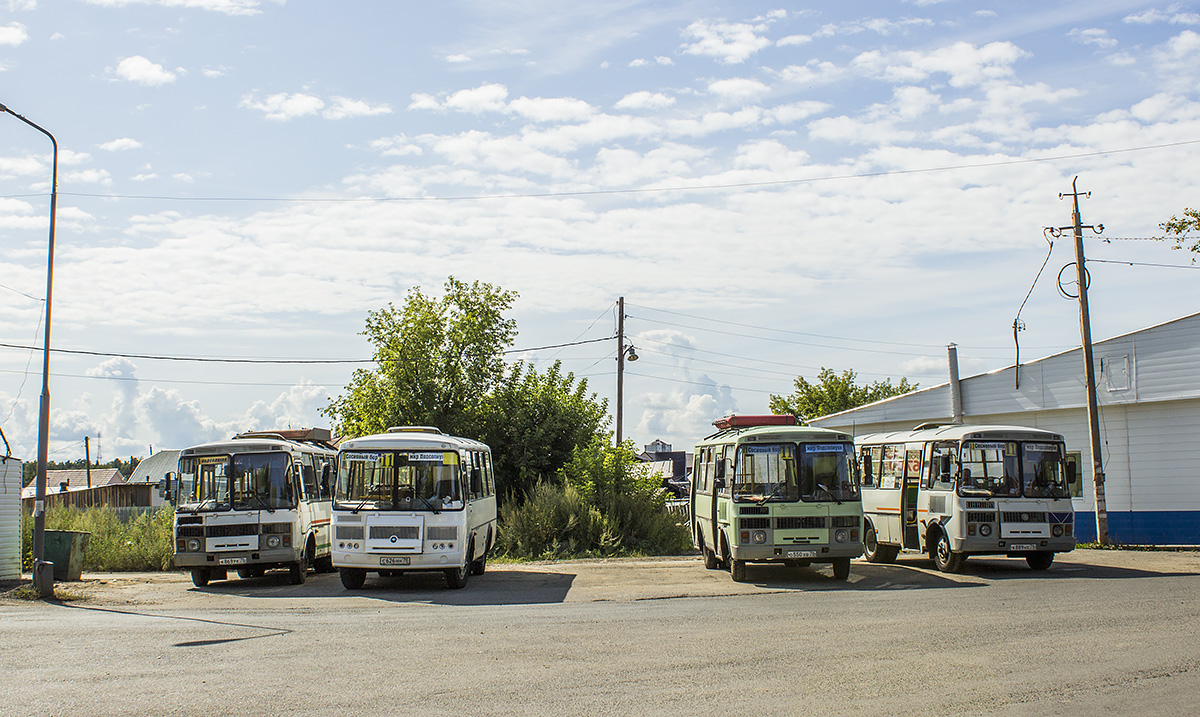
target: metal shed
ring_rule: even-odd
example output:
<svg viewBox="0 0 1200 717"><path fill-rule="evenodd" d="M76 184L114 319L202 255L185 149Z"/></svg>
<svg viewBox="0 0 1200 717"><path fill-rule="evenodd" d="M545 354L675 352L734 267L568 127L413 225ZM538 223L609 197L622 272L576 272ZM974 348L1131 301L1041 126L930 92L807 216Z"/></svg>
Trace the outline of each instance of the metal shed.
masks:
<svg viewBox="0 0 1200 717"><path fill-rule="evenodd" d="M1111 540L1125 544L1200 545L1200 399L1200 317L1199 313L1095 343L1094 350L1109 531ZM1075 502L1078 538L1085 542L1096 539L1094 490L1092 483L1082 350L1075 349L959 381L963 422L970 424L1010 424L1047 429L1065 435L1069 451L1078 453L1081 470ZM910 429L922 422L951 420L953 411L950 382L810 421L812 425L857 433Z"/></svg>
<svg viewBox="0 0 1200 717"><path fill-rule="evenodd" d="M21 493L22 485L22 462L10 457L0 457L0 581L17 580L21 578L21 552L22 530Z"/></svg>

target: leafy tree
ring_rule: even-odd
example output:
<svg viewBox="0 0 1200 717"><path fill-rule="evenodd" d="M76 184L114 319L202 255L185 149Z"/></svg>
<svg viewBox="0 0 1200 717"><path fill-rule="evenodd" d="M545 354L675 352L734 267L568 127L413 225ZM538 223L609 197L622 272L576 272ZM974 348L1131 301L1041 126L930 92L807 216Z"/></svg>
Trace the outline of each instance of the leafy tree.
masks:
<svg viewBox="0 0 1200 717"><path fill-rule="evenodd" d="M791 413L803 424L815 418L850 409L869 403L916 390L919 386L902 377L897 385L893 385L890 378L884 381L876 381L868 385L860 386L855 383L856 373L850 368L837 375L832 369L822 367L815 385L800 376L794 380L795 392L787 397L771 394L770 399L771 411L778 414Z"/></svg>
<svg viewBox="0 0 1200 717"><path fill-rule="evenodd" d="M431 425L453 434L468 435L482 400L504 375L502 352L512 345L516 332L516 321L503 318L517 294L486 283L475 282L469 285L449 276L442 299L425 296L417 286L410 290L401 309L390 303L386 308L368 313L364 334L374 345L375 370L357 369L345 391L321 411L333 420L337 433L348 438L381 432L394 425Z"/></svg>
<svg viewBox="0 0 1200 717"><path fill-rule="evenodd" d="M1188 249L1194 253L1200 253L1200 237L1187 237L1188 231L1200 231L1200 210L1187 208L1183 212L1183 217L1179 218L1173 215L1168 221L1158 225L1170 236L1175 236L1175 249L1181 249L1187 241L1195 240Z"/></svg>
<svg viewBox="0 0 1200 717"><path fill-rule="evenodd" d="M498 484L505 499L529 493L540 479L554 476L571 458L575 449L590 442L607 424L607 400L597 400L595 393L588 395L586 379L576 382L573 372L563 375L560 362L556 362L543 374L539 374L534 366L521 362L512 366L484 400L476 418L477 426L473 434L492 448Z"/></svg>

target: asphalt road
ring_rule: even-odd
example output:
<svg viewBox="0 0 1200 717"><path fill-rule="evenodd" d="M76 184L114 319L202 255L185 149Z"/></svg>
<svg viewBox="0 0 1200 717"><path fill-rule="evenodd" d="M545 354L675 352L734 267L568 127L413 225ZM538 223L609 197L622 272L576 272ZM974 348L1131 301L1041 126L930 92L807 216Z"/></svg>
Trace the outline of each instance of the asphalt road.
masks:
<svg viewBox="0 0 1200 717"><path fill-rule="evenodd" d="M727 573L705 570L698 558L685 558L495 565L461 591L446 590L439 575L369 580L362 591L345 592L336 575L311 575L305 586L289 586L283 574L194 588L184 574L85 575L85 581L57 586L88 598L52 603L0 599L0 715L183 714L597 714L778 715L811 714L1193 715L1200 697L1200 553L1081 551L1061 556L1048 572L1035 573L1018 560L972 558L961 575L939 575L927 559L903 557L892 567L855 562L848 582L833 581L829 568L749 567L749 584L732 584Z"/></svg>

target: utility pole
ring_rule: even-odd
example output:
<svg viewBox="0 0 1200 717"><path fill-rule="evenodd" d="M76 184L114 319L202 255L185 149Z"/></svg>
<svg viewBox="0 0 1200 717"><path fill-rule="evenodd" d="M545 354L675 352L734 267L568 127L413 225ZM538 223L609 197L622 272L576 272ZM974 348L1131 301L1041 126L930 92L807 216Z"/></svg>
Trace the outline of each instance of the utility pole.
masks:
<svg viewBox="0 0 1200 717"><path fill-rule="evenodd" d="M1094 363L1087 292L1088 282L1083 244L1082 229L1087 228L1098 234L1103 231L1103 225L1083 225L1079 208L1079 196L1090 197L1090 192L1081 193L1076 190L1077 177L1073 180L1071 193L1059 193L1059 199L1069 196L1073 199L1072 225L1050 230L1057 234L1068 228L1073 231L1080 320L1081 340L1084 363L1089 431L1089 444L1093 467L1093 481L1095 497L1097 536L1100 545L1109 545L1109 539L1102 455Z"/></svg>
<svg viewBox="0 0 1200 717"><path fill-rule="evenodd" d="M85 464L87 480L87 485L88 489L92 489L91 471L90 448L90 441L89 437L85 436Z"/></svg>
<svg viewBox="0 0 1200 717"><path fill-rule="evenodd" d="M623 378L625 351L624 334L624 296L618 298L618 326L617 337L618 341L617 368L615 427L615 439L618 447L622 441L623 417Z"/></svg>

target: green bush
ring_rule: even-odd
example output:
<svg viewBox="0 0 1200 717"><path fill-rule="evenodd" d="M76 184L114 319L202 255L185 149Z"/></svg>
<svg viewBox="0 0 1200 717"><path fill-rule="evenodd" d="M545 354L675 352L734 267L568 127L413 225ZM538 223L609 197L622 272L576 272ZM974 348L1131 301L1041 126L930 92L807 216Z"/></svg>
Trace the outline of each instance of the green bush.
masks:
<svg viewBox="0 0 1200 717"><path fill-rule="evenodd" d="M47 510L45 524L46 530L62 530L83 531L91 534L84 555L83 570L88 571L147 571L170 570L173 565L173 510L168 507L149 513L142 513L125 523L112 508L90 508L84 509L58 507ZM23 570L32 570L32 544L33 518L27 513L23 525Z"/></svg>
<svg viewBox="0 0 1200 717"><path fill-rule="evenodd" d="M686 526L665 510L667 494L661 487L660 480L649 475L647 467L636 459L632 444L626 443L616 447L608 445L604 437L599 437L587 445L575 449L571 460L559 473L555 482L538 482L520 503L513 502L504 506L500 514L501 528L497 546L500 554L513 559L555 559L571 557L602 557L624 555L678 554L689 550L690 539Z"/></svg>

